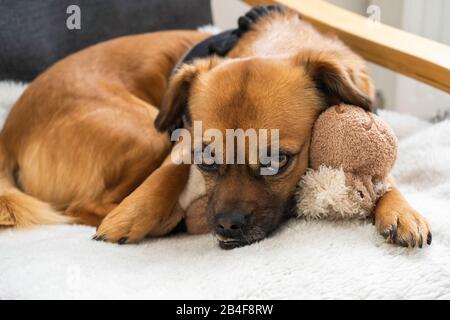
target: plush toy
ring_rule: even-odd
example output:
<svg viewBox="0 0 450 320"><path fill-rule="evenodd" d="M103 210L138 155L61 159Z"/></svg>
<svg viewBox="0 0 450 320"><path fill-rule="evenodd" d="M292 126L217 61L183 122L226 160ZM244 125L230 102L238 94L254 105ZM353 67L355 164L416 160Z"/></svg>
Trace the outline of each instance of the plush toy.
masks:
<svg viewBox="0 0 450 320"><path fill-rule="evenodd" d="M342 104L328 109L320 115L315 124L313 130L310 149L310 168L300 182L297 195L297 203L298 215L310 219L335 219L359 217L365 217L371 214L377 201L389 188L387 179L396 159L397 153L397 140L392 130L377 116L358 107Z"/></svg>

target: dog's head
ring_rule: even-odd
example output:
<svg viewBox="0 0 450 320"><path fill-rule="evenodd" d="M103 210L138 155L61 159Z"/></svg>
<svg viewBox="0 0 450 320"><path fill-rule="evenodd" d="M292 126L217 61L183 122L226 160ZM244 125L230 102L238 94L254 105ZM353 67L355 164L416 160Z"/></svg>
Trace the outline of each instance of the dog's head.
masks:
<svg viewBox="0 0 450 320"><path fill-rule="evenodd" d="M371 101L353 83L350 75L331 57L319 53L309 52L291 58L275 59L264 58L230 59L213 58L200 60L182 67L171 80L162 108L155 122L157 128L162 131L167 130L184 120L185 126L192 131L194 121L201 121L203 133L212 128L222 133L224 143L228 129L252 129L256 131L278 129L276 160L271 156L270 163L250 162L251 152L248 148L248 142L234 145L234 161L238 154L244 154L244 163L229 162L230 149L220 150L224 164L217 163L216 158L204 160L197 165L205 179L208 198L208 224L210 229L218 238L222 248L231 248L255 242L267 236L290 214L296 185L308 167L310 135L313 125L320 112L326 108L339 102L357 105L370 109ZM205 135L203 145L211 144L211 136ZM264 143L273 143L270 136ZM263 175L261 169L267 169Z"/></svg>

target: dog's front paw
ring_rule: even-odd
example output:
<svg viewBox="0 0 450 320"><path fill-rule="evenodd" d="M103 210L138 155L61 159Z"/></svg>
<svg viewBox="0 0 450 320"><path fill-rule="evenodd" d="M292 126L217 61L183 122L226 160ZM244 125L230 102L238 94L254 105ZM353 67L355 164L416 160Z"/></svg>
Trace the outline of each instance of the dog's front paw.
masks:
<svg viewBox="0 0 450 320"><path fill-rule="evenodd" d="M147 224L138 217L140 216L132 213L124 213L122 208L118 207L106 216L98 228L93 240L123 244L130 243L136 243L144 239L148 232Z"/></svg>
<svg viewBox="0 0 450 320"><path fill-rule="evenodd" d="M398 208L385 208L375 211L375 218L374 222L378 231L388 242L397 244L406 247L417 247L422 248L425 243L429 245L431 244L432 238L430 227L427 221L416 211L408 205L406 204Z"/></svg>

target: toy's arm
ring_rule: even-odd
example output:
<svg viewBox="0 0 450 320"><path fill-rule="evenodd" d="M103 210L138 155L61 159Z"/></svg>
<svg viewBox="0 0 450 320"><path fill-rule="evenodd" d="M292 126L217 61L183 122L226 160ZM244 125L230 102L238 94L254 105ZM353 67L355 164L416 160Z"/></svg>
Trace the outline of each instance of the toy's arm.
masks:
<svg viewBox="0 0 450 320"><path fill-rule="evenodd" d="M391 185L391 189L380 198L375 209L374 223L381 234L392 242L404 246L417 247L422 247L424 243L431 244L432 237L430 227L427 221L414 209L410 205L401 193L398 188L393 177L389 176L388 180Z"/></svg>

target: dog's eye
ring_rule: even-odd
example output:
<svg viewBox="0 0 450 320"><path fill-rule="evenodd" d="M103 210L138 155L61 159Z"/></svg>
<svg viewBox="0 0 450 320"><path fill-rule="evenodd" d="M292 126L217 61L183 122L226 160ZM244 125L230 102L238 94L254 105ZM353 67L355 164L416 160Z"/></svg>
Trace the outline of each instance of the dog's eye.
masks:
<svg viewBox="0 0 450 320"><path fill-rule="evenodd" d="M205 155L207 154L203 154L202 162L196 165L201 169L205 171L211 171L219 169L217 168L219 167L213 154L210 156Z"/></svg>
<svg viewBox="0 0 450 320"><path fill-rule="evenodd" d="M285 169L289 163L290 161L290 155L289 155L285 153L280 153L278 157L278 158L270 160L272 161L266 165L262 165L265 169L269 171L270 172L271 171L274 173L271 175L275 175L280 173L284 171L283 169Z"/></svg>
<svg viewBox="0 0 450 320"><path fill-rule="evenodd" d="M282 154L279 156L278 163L279 168L281 168L287 165L287 164L289 160L289 156L286 154Z"/></svg>
<svg viewBox="0 0 450 320"><path fill-rule="evenodd" d="M218 165L214 163L210 164L203 163L201 164L196 165L201 169L205 171L213 171L218 169Z"/></svg>

